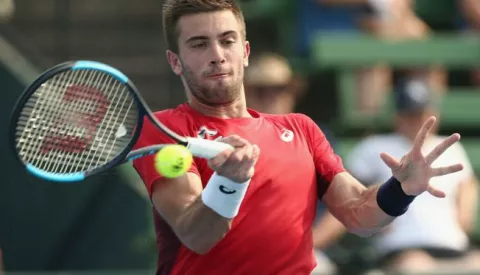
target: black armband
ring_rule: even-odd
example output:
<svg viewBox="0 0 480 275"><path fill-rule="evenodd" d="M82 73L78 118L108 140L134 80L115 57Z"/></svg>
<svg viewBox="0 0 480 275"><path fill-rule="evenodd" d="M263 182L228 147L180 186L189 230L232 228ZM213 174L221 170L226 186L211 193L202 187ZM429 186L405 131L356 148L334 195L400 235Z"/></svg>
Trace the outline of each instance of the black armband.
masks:
<svg viewBox="0 0 480 275"><path fill-rule="evenodd" d="M382 185L379 189L377 193L377 203L382 210L387 214L391 216L396 217L403 215L407 211L410 204L412 203L416 196L410 196L404 193L400 183L396 178L392 177Z"/></svg>

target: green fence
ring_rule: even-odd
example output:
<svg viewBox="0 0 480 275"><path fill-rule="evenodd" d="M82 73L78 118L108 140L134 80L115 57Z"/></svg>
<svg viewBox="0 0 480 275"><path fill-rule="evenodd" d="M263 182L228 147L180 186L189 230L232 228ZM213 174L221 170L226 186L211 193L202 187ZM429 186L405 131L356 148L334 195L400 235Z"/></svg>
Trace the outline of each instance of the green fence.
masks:
<svg viewBox="0 0 480 275"><path fill-rule="evenodd" d="M363 115L355 109L355 73L358 69L379 64L384 64L393 68L418 68L436 65L440 65L447 69L466 69L478 67L480 63L480 37L454 36L437 36L426 40L396 41L392 42L379 40L369 36L324 34L320 33L312 46L312 57L310 67L314 70L334 69L338 74L338 87L341 95L339 123L348 128L362 128L373 124L390 125L392 116L391 100L387 99L384 107L381 113L375 117ZM480 114L480 88L451 89L442 100L441 111L443 127L477 127Z"/></svg>

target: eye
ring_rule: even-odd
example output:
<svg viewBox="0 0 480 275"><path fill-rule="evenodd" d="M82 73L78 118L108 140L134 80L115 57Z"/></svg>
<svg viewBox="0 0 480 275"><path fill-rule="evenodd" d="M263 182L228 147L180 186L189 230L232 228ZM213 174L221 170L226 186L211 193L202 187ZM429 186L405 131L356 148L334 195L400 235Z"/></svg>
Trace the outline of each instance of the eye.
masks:
<svg viewBox="0 0 480 275"><path fill-rule="evenodd" d="M227 40L223 40L225 41L221 42L225 45L230 45L235 43L235 41L231 39Z"/></svg>
<svg viewBox="0 0 480 275"><path fill-rule="evenodd" d="M200 42L202 43L197 43L192 45L193 48L197 48L198 49L203 48L207 45L206 44L205 42Z"/></svg>

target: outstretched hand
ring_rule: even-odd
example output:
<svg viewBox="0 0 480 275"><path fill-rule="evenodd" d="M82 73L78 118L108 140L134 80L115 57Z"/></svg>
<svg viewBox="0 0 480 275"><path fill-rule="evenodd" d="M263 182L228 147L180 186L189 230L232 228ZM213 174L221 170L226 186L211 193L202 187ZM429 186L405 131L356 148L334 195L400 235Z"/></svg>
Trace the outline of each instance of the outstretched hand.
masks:
<svg viewBox="0 0 480 275"><path fill-rule="evenodd" d="M460 140L460 135L457 133L451 135L438 145L429 153L425 157L422 153L422 148L432 128L436 121L436 117L430 117L423 125L417 134L412 149L399 161L387 153L382 153L380 156L384 162L392 171L393 176L399 181L405 194L413 196L417 196L426 191L432 195L441 198L445 197L445 192L435 188L429 183L432 177L442 176L461 171L464 167L460 164L455 164L448 166L433 168L431 166L434 161L440 156L451 146L455 143Z"/></svg>

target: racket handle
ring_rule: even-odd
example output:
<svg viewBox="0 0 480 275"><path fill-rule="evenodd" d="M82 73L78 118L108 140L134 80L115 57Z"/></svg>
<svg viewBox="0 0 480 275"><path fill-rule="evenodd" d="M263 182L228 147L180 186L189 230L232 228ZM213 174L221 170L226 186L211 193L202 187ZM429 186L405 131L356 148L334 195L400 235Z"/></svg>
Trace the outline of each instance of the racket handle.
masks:
<svg viewBox="0 0 480 275"><path fill-rule="evenodd" d="M187 138L188 145L186 146L194 156L209 159L214 157L221 152L229 149L233 151L234 149L230 144L224 143L216 141L197 138Z"/></svg>

